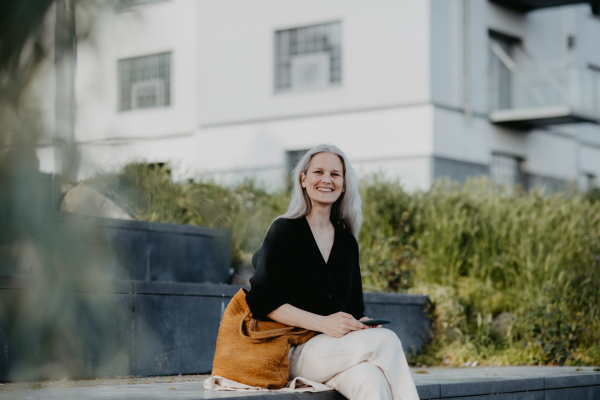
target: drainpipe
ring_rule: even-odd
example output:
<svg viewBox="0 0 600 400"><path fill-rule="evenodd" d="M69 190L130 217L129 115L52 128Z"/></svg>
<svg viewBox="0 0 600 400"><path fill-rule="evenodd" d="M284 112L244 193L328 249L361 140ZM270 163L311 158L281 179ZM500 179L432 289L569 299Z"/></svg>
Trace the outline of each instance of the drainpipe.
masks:
<svg viewBox="0 0 600 400"><path fill-rule="evenodd" d="M55 122L56 126L55 139L55 171L63 174L72 179L76 179L77 169L75 142L75 83L76 53L77 47L75 25L75 0L56 0L55 52L56 85Z"/></svg>
<svg viewBox="0 0 600 400"><path fill-rule="evenodd" d="M575 146L575 172L576 176L575 181L577 187L582 190L586 190L584 183L582 181L581 158L581 144L582 146L579 130L575 130L574 134Z"/></svg>
<svg viewBox="0 0 600 400"><path fill-rule="evenodd" d="M462 81L463 85L462 96L463 109L467 120L470 120L472 116L472 111L470 105L470 62L469 39L470 28L469 27L469 0L462 0L462 15L463 29L462 31L463 35L462 42L463 47L462 56L463 56Z"/></svg>

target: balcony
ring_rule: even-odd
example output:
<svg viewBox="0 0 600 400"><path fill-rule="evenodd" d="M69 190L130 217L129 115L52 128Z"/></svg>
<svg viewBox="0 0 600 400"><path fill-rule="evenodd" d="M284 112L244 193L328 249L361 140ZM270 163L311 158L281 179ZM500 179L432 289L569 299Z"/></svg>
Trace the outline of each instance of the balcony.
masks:
<svg viewBox="0 0 600 400"><path fill-rule="evenodd" d="M598 14L600 2L599 0L489 0L493 3L521 12L526 12L542 8L546 8L567 5L584 3L588 3L591 5L593 13Z"/></svg>
<svg viewBox="0 0 600 400"><path fill-rule="evenodd" d="M518 69L514 66L511 70L489 75L489 118L493 123L526 129L555 124L581 122L600 123L600 70L593 67L580 67L565 65L561 63L555 63L551 65L540 65L532 69Z"/></svg>

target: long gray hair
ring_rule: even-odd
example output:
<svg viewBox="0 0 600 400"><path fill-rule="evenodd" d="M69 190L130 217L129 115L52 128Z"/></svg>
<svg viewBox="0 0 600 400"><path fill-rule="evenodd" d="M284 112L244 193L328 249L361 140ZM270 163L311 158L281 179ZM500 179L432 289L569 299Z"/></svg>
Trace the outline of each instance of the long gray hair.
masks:
<svg viewBox="0 0 600 400"><path fill-rule="evenodd" d="M292 181L293 185L290 203L286 212L282 217L294 219L303 217L310 213L311 209L311 201L306 191L301 184L301 173L307 174L309 165L312 158L316 154L325 152L335 154L341 159L343 165L344 181L344 190L332 207L330 219L334 225L338 224L350 232L357 238L359 233L362 220L361 200L358 188L358 182L356 174L351 166L347 157L339 148L333 145L323 144L315 147L308 151L299 161L293 171L292 176Z"/></svg>

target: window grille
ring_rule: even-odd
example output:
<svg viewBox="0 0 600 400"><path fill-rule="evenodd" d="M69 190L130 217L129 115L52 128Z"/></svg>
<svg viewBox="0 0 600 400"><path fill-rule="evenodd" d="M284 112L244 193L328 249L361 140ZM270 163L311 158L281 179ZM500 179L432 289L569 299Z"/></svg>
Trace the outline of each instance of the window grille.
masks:
<svg viewBox="0 0 600 400"><path fill-rule="evenodd" d="M161 2L168 1L166 0L115 0L115 7L117 10L121 10L130 7L147 4Z"/></svg>
<svg viewBox="0 0 600 400"><path fill-rule="evenodd" d="M275 51L275 79L274 86L276 92L283 92L295 90L312 89L340 85L342 81L341 42L341 21L277 31L274 33Z"/></svg>
<svg viewBox="0 0 600 400"><path fill-rule="evenodd" d="M492 161L490 169L491 178L497 185L508 185L513 186L519 184L525 185L523 167L523 159L509 155L504 154L494 153L492 156Z"/></svg>
<svg viewBox="0 0 600 400"><path fill-rule="evenodd" d="M163 107L170 105L171 101L171 53L158 54L119 60L118 65L119 86L118 91L118 111L125 111L150 108Z"/></svg>

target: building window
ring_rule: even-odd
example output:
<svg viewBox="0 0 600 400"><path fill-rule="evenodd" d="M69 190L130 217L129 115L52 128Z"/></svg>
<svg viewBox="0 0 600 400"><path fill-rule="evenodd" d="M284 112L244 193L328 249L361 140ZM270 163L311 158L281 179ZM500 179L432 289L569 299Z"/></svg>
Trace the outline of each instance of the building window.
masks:
<svg viewBox="0 0 600 400"><path fill-rule="evenodd" d="M585 174L586 182L586 190L591 191L597 188L597 182L596 175L589 173L587 174Z"/></svg>
<svg viewBox="0 0 600 400"><path fill-rule="evenodd" d="M493 153L491 166L490 168L491 178L497 185L508 185L513 186L519 184L526 186L525 175L523 169L524 160L522 158L499 153Z"/></svg>
<svg viewBox="0 0 600 400"><path fill-rule="evenodd" d="M585 74L583 82L581 84L581 89L585 111L597 116L600 115L600 66L592 64L589 64Z"/></svg>
<svg viewBox="0 0 600 400"><path fill-rule="evenodd" d="M126 111L140 109L163 107L167 106L171 104L171 53L162 53L153 55L124 59L118 61L118 80L119 84L118 93L118 111Z"/></svg>
<svg viewBox="0 0 600 400"><path fill-rule="evenodd" d="M275 69L274 86L275 92L283 92L316 89L340 85L342 81L341 42L341 21L310 26L276 31L274 35L275 46L274 53Z"/></svg>
<svg viewBox="0 0 600 400"><path fill-rule="evenodd" d="M285 160L286 158L286 172L289 177L292 173L297 164L309 149L305 149L303 150L298 150L286 151Z"/></svg>
<svg viewBox="0 0 600 400"><path fill-rule="evenodd" d="M513 106L512 101L513 95L512 90L513 70L517 67L514 58L514 49L522 43L521 39L502 33L492 30L488 30L489 41L488 64L490 79L490 110L498 110L509 109Z"/></svg>
<svg viewBox="0 0 600 400"><path fill-rule="evenodd" d="M130 7L147 4L161 2L168 1L166 0L115 0L115 7L117 10L121 10Z"/></svg>

